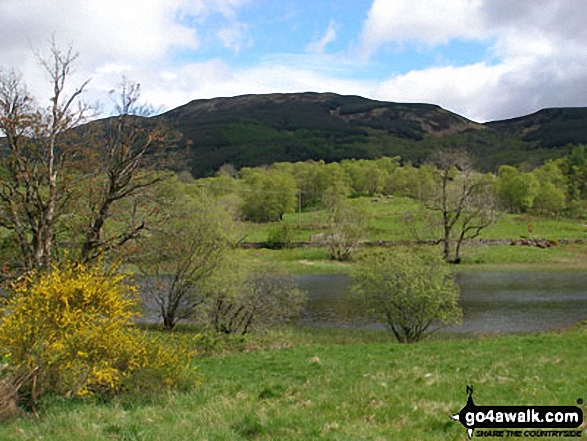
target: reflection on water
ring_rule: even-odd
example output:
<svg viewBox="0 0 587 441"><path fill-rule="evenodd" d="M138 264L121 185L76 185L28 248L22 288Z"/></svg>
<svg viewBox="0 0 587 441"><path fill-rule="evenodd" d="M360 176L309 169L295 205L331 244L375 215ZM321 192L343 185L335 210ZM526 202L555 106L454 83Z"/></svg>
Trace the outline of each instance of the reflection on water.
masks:
<svg viewBox="0 0 587 441"><path fill-rule="evenodd" d="M577 322L587 319L587 273L528 273L495 272L491 273L479 273L457 274L456 279L461 289L460 303L463 310L462 325L446 328L454 332L502 333L543 331L570 326ZM302 275L295 278L300 287L307 290L309 295L309 303L299 324L310 326L370 327L383 327L382 323L377 323L361 315L358 307L346 298L351 284L347 275Z"/></svg>

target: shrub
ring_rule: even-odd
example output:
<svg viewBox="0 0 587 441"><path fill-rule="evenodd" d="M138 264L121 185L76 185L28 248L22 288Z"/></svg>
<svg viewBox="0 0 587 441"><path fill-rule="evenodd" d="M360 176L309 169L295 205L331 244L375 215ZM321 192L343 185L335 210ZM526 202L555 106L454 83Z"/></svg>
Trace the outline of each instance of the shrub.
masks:
<svg viewBox="0 0 587 441"><path fill-rule="evenodd" d="M168 348L131 325L136 305L133 287L125 283L125 276L117 273L115 267L106 270L99 265L68 264L45 273L32 275L12 289L12 294L0 311L4 317L0 327L0 353L7 365L7 374L22 379L19 392L21 397L27 397L32 407L40 396L49 393L80 396L97 394L107 395L135 388L174 387L187 378L194 379L188 347Z"/></svg>
<svg viewBox="0 0 587 441"><path fill-rule="evenodd" d="M421 340L426 332L430 330L431 325L439 326L460 320L461 312L458 303L458 287L451 274L447 264L437 256L422 256L406 251L397 251L392 254L388 251L371 254L363 259L357 266L352 275L354 282L354 290L360 297L366 309L384 320L400 343L409 343Z"/></svg>
<svg viewBox="0 0 587 441"><path fill-rule="evenodd" d="M236 264L230 268L226 268L222 275L217 275L218 282L205 305L201 319L203 323L218 332L226 334L245 335L251 332L281 326L292 322L299 314L307 300L306 293L297 288L296 284L290 276L266 269L263 273L254 273L248 268Z"/></svg>
<svg viewBox="0 0 587 441"><path fill-rule="evenodd" d="M266 244L267 248L275 250L286 248L292 248L293 244L293 235L290 227L286 224L281 224L281 225L270 230Z"/></svg>

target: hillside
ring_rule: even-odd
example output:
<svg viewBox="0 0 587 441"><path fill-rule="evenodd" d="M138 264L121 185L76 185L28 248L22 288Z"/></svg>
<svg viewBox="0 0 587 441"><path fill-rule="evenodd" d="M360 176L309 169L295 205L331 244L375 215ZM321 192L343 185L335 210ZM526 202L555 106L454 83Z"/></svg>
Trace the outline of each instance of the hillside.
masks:
<svg viewBox="0 0 587 441"><path fill-rule="evenodd" d="M196 176L209 174L225 163L230 163L237 167L262 165L280 161L318 160L335 161L347 158L372 158L384 155L398 155L417 162L427 155L419 144L429 138L438 138L471 130L476 131L485 130L483 126L434 105L426 104L404 104L376 101L356 96L343 96L334 94L302 93L296 94L248 95L231 98L221 98L194 101L165 113L159 117L175 124L189 142L188 156L189 166Z"/></svg>
<svg viewBox="0 0 587 441"><path fill-rule="evenodd" d="M537 142L542 146L548 148L555 148L570 144L586 143L587 139L587 108L552 108L541 110L529 115L511 119L486 123L486 126L496 131L515 136L527 142Z"/></svg>
<svg viewBox="0 0 587 441"><path fill-rule="evenodd" d="M403 160L419 164L434 150L442 146L455 146L468 148L478 158L480 170L495 170L499 165L527 163L537 165L548 159L562 156L567 152L569 144L587 143L587 108L547 109L523 117L480 124L435 105L396 103L371 100L357 96L344 96L331 93L298 93L288 94L249 95L193 101L153 118L174 126L184 135L179 150L181 158L180 168L187 168L197 177L213 174L223 164L229 163L237 167L266 165L279 161L323 160L327 162L351 158L370 158L399 155Z"/></svg>

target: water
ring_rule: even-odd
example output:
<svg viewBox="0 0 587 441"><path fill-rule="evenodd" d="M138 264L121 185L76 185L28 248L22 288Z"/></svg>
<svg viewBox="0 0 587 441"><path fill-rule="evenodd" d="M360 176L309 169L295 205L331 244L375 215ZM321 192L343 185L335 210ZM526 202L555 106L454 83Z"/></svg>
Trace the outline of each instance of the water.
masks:
<svg viewBox="0 0 587 441"><path fill-rule="evenodd" d="M587 273L533 273L493 272L491 273L477 273L457 274L456 279L461 289L460 304L463 310L462 325L446 328L452 332L505 333L543 331L564 328L587 319ZM309 293L309 302L299 323L306 326L329 326L353 328L383 328L384 324L375 322L361 314L357 305L348 301L346 295L350 287L350 281L347 275L302 275L296 277L296 282Z"/></svg>

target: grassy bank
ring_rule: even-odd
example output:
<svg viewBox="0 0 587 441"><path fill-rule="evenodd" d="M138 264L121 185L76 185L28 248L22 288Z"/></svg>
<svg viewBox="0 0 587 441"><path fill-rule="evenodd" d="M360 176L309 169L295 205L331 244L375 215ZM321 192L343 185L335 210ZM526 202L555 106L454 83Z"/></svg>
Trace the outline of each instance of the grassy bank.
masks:
<svg viewBox="0 0 587 441"><path fill-rule="evenodd" d="M465 248L463 254L463 263L452 267L457 272L485 271L587 271L587 244L568 244L545 249L535 247L502 245L472 245ZM274 250L263 249L255 250L238 250L243 258L260 267L273 265L285 271L297 274L323 274L346 273L352 268L353 262L338 262L329 259L328 252L326 248L298 248L294 249ZM388 252L393 253L394 248L390 247ZM431 246L421 246L427 249ZM368 248L363 252L369 252ZM439 247L438 252L442 253Z"/></svg>
<svg viewBox="0 0 587 441"><path fill-rule="evenodd" d="M312 342L312 332L293 335L308 344L286 345L287 339L276 339L277 348L201 358L199 362L203 385L189 393L175 393L150 399L135 397L107 403L78 402L67 400L52 401L38 419L22 418L0 427L0 439L13 440L180 440L459 440L465 439L464 428L448 418L450 414L459 411L466 402L465 385L474 385L476 404L509 405L574 405L587 391L584 368L587 363L586 330L577 329L561 333L429 341L407 346L381 342L382 335L360 335L358 344L324 343L320 334Z"/></svg>

